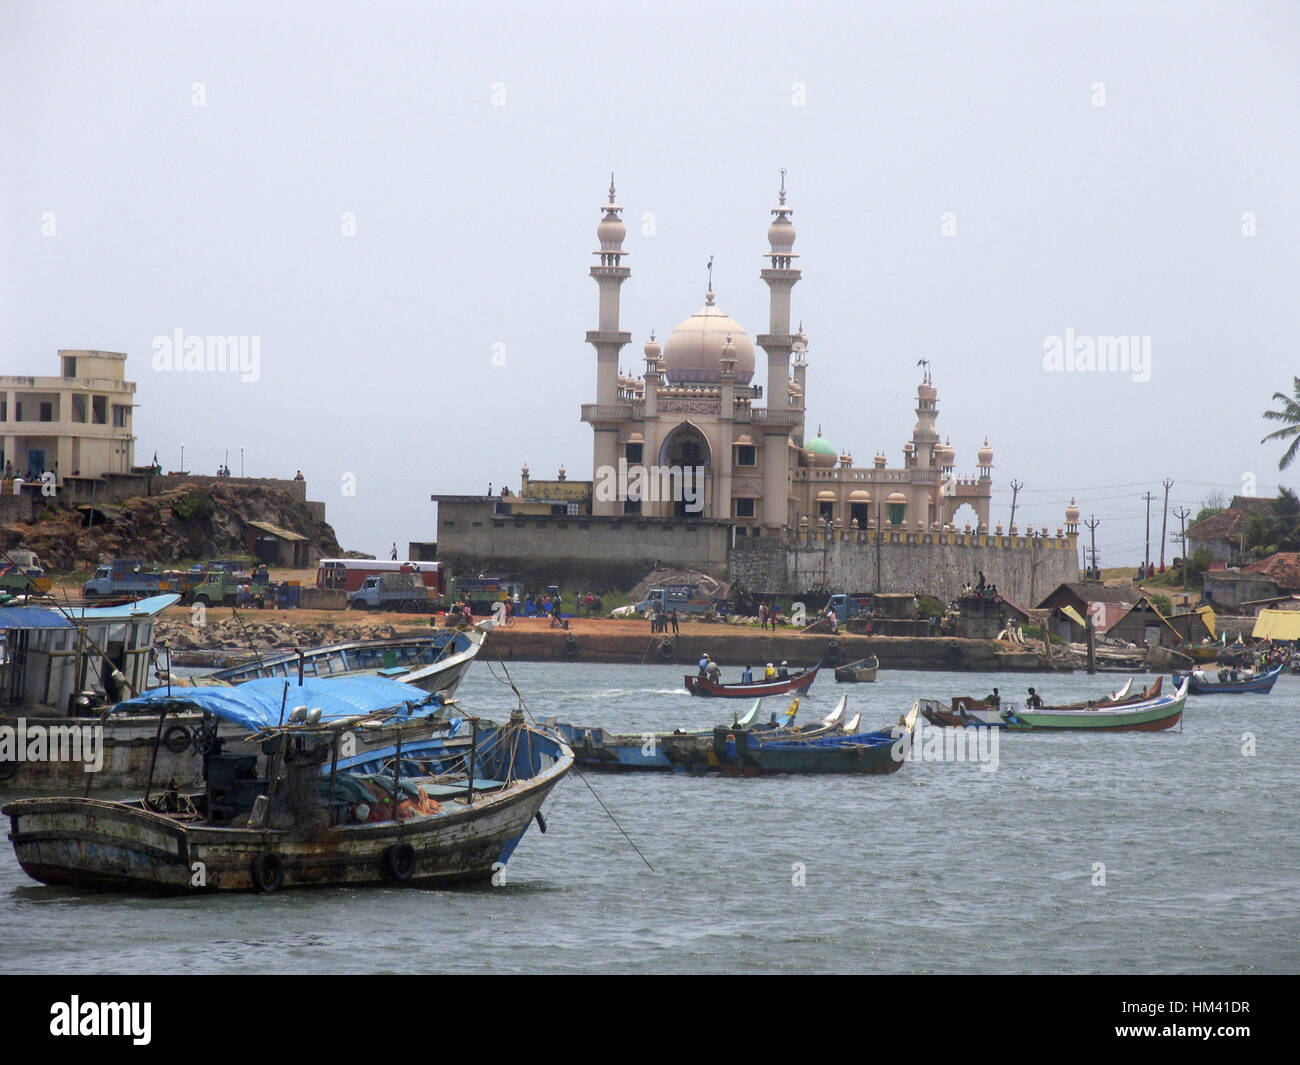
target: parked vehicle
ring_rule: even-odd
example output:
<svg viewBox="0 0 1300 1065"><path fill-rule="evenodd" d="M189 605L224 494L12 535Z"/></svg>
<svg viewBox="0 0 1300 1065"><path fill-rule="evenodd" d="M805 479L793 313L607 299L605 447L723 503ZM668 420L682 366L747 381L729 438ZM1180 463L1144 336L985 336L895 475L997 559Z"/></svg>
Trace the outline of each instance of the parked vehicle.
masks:
<svg viewBox="0 0 1300 1065"><path fill-rule="evenodd" d="M319 565L316 582L316 588L351 592L359 590L366 578L386 573L414 573L424 585L442 595L447 595L449 575L444 563L433 561L416 562L408 561L364 559L322 559Z"/></svg>
<svg viewBox="0 0 1300 1065"><path fill-rule="evenodd" d="M151 596L180 590L181 583L179 574L157 571L153 566L140 559L115 559L112 563L97 567L92 578L83 584L82 593L85 598L104 596L128 597L133 596Z"/></svg>
<svg viewBox="0 0 1300 1065"><path fill-rule="evenodd" d="M679 614L708 615L723 612L725 601L703 595L699 585L691 584L682 585L667 585L662 587L651 589L644 601L636 605L636 611L643 613L670 613L675 609Z"/></svg>
<svg viewBox="0 0 1300 1065"><path fill-rule="evenodd" d="M843 624L853 618L874 616L874 595L850 595L841 593L832 595L828 601L828 608L835 613L839 623Z"/></svg>
<svg viewBox="0 0 1300 1065"><path fill-rule="evenodd" d="M440 602L436 594L431 597L429 588L420 582L415 574L405 573L383 573L365 578L359 589L347 595L347 605L349 609L366 610L393 610L414 613L428 613L436 609Z"/></svg>

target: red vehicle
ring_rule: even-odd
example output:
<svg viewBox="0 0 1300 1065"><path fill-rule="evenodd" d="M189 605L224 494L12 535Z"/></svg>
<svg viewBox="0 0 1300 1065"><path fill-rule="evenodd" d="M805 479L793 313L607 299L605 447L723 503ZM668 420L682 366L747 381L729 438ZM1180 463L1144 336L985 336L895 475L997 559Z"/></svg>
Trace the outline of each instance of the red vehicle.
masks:
<svg viewBox="0 0 1300 1065"><path fill-rule="evenodd" d="M443 563L434 561L414 562L410 561L361 559L322 559L319 564L316 588L341 590L352 592L359 590L367 577L391 573L409 573L418 576L425 587L434 590L440 595L447 592L447 570Z"/></svg>

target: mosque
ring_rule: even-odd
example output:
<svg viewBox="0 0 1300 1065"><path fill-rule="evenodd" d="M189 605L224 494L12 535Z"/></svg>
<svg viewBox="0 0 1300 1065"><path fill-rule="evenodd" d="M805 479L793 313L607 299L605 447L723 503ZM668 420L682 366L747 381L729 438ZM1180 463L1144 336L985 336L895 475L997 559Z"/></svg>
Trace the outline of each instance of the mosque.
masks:
<svg viewBox="0 0 1300 1065"><path fill-rule="evenodd" d="M589 270L599 289L598 325L585 336L596 352L596 402L582 406L582 417L594 431L594 483L590 513L601 518L636 514L644 518L696 517L731 523L740 536L781 536L794 527L821 527L945 532L961 523L988 532L993 454L986 439L976 454L976 477L956 475L956 450L937 433L938 395L926 364L917 393L916 424L902 451L902 466L891 468L885 455L877 452L870 466L856 467L851 452L835 448L820 431L809 439L806 430L809 349L804 329L791 330L791 296L801 277L783 171L779 197L768 232L767 264L758 275L770 290L768 331L752 337L718 305L710 284L703 307L680 323L661 344L652 334L644 347L645 374L637 378L620 373L619 357L632 335L620 329L620 288L630 275L623 243L626 233L612 180L597 231L598 261ZM613 478L610 471L658 466L672 491L648 492L634 480ZM756 383L756 344L766 356L766 384ZM601 491L605 484L631 485L631 491Z"/></svg>

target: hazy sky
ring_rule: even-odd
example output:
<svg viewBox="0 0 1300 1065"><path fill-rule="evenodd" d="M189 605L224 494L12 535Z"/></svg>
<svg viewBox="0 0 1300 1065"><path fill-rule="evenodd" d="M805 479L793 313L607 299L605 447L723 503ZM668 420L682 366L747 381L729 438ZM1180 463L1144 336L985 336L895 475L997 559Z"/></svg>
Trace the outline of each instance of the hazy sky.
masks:
<svg viewBox="0 0 1300 1065"><path fill-rule="evenodd" d="M1143 493L1172 477L1171 509L1256 482L1259 495L1298 480L1276 469L1282 446L1259 444L1274 391L1291 392L1300 310L1300 4L550 4L0 3L0 310L6 374L57 375L57 348L124 350L138 387L137 458L208 473L243 451L248 474L289 477L300 467L344 546L386 554L389 543L436 537L433 494L517 487L523 462L538 476L591 477L592 436L578 405L594 401L596 285L586 276L611 169L628 224L631 277L623 289L624 367L639 372L647 333L663 335L702 305L710 254L718 304L753 335L767 330L766 230L784 166L803 273L793 304L809 335L809 422L864 465L882 448L896 467L912 427L918 357L930 359L959 473L971 474L985 434L995 450L994 521L1007 521L1012 478L1024 483L1017 520L1057 528L1070 495L1096 516L1103 565L1132 563L1143 555ZM260 338L258 378L153 369L154 338L177 331ZM1053 372L1044 367L1045 343L1074 335L1150 337L1150 372Z"/></svg>

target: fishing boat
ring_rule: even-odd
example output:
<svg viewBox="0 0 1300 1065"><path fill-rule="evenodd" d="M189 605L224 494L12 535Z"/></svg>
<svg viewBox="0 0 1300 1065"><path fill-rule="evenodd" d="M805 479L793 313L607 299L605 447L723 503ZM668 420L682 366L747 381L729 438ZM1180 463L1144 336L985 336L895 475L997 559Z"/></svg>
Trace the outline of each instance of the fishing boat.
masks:
<svg viewBox="0 0 1300 1065"><path fill-rule="evenodd" d="M599 727L585 727L556 722L552 719L543 722L561 734L574 751L576 764L584 768L611 771L640 770L690 772L707 772L718 768L713 753L713 729L681 730L671 733L616 734ZM779 723L774 713L769 723L761 720L762 699L758 699L744 716L735 716L731 729L811 738L857 728L856 716L847 726L842 722L848 696L844 696L830 713L815 723L800 727L794 725L799 703L797 697L786 712L784 724Z"/></svg>
<svg viewBox="0 0 1300 1065"><path fill-rule="evenodd" d="M923 715L930 724L949 727L985 726L1006 727L1002 712L1008 708L1018 708L1021 704L1014 702L997 703L966 697L956 697L951 700L951 709L945 709L929 700L922 710ZM1044 708L1050 710L1080 710L1134 705L1159 699L1161 695L1163 678L1158 676L1152 685L1137 693L1131 693L1132 677L1119 689L1109 695L1093 700Z"/></svg>
<svg viewBox="0 0 1300 1065"><path fill-rule="evenodd" d="M834 675L835 681L843 683L866 682L872 682L876 680L879 667L879 660L874 654L870 656L835 668Z"/></svg>
<svg viewBox="0 0 1300 1065"><path fill-rule="evenodd" d="M1217 679L1211 679L1211 675L1201 670L1179 672L1174 675L1175 683L1186 681L1192 695L1255 693L1266 694L1270 692L1283 669L1283 665L1279 664L1263 673L1233 681L1230 669L1222 668L1216 672Z"/></svg>
<svg viewBox="0 0 1300 1065"><path fill-rule="evenodd" d="M1181 719L1189 687L1185 680L1173 695L1126 705L1077 709L1008 707L1001 712L1007 729L1021 731L1085 730L1090 731L1158 731L1174 727Z"/></svg>
<svg viewBox="0 0 1300 1065"><path fill-rule="evenodd" d="M205 682L239 684L258 678L378 676L410 684L424 691L452 696L484 644L488 630L495 625L494 619L487 619L470 628L445 629L423 634L376 640L352 641L270 656L260 656L254 661L217 671L205 678Z"/></svg>
<svg viewBox="0 0 1300 1065"><path fill-rule="evenodd" d="M723 684L711 682L706 676L685 675L684 684L691 695L728 698L752 698L806 691L813 683L820 669L820 664L785 678L747 683Z"/></svg>
<svg viewBox="0 0 1300 1065"><path fill-rule="evenodd" d="M17 859L28 876L47 884L137 893L272 892L284 888L380 884L429 886L492 879L508 860L534 818L545 831L540 806L573 764L572 751L554 733L527 726L518 711L503 725L482 727L475 718L468 737L428 736L404 745L403 730L424 728L440 697L386 678L360 677L306 682L293 696L304 701L288 711L283 682L259 679L237 688L209 688L203 699L213 716L251 732L254 744L237 744L217 736L204 759L206 788L193 796L170 789L128 803L74 798L26 798L4 806ZM392 748L346 755L349 739L374 728L397 738ZM258 776L258 746L269 750L272 763L265 776Z"/></svg>
<svg viewBox="0 0 1300 1065"><path fill-rule="evenodd" d="M770 737L760 733L722 728L714 730L714 747L720 770L725 775L749 776L783 774L853 774L878 775L896 772L903 765L920 710L919 700L892 728L863 733L858 732L814 738Z"/></svg>

